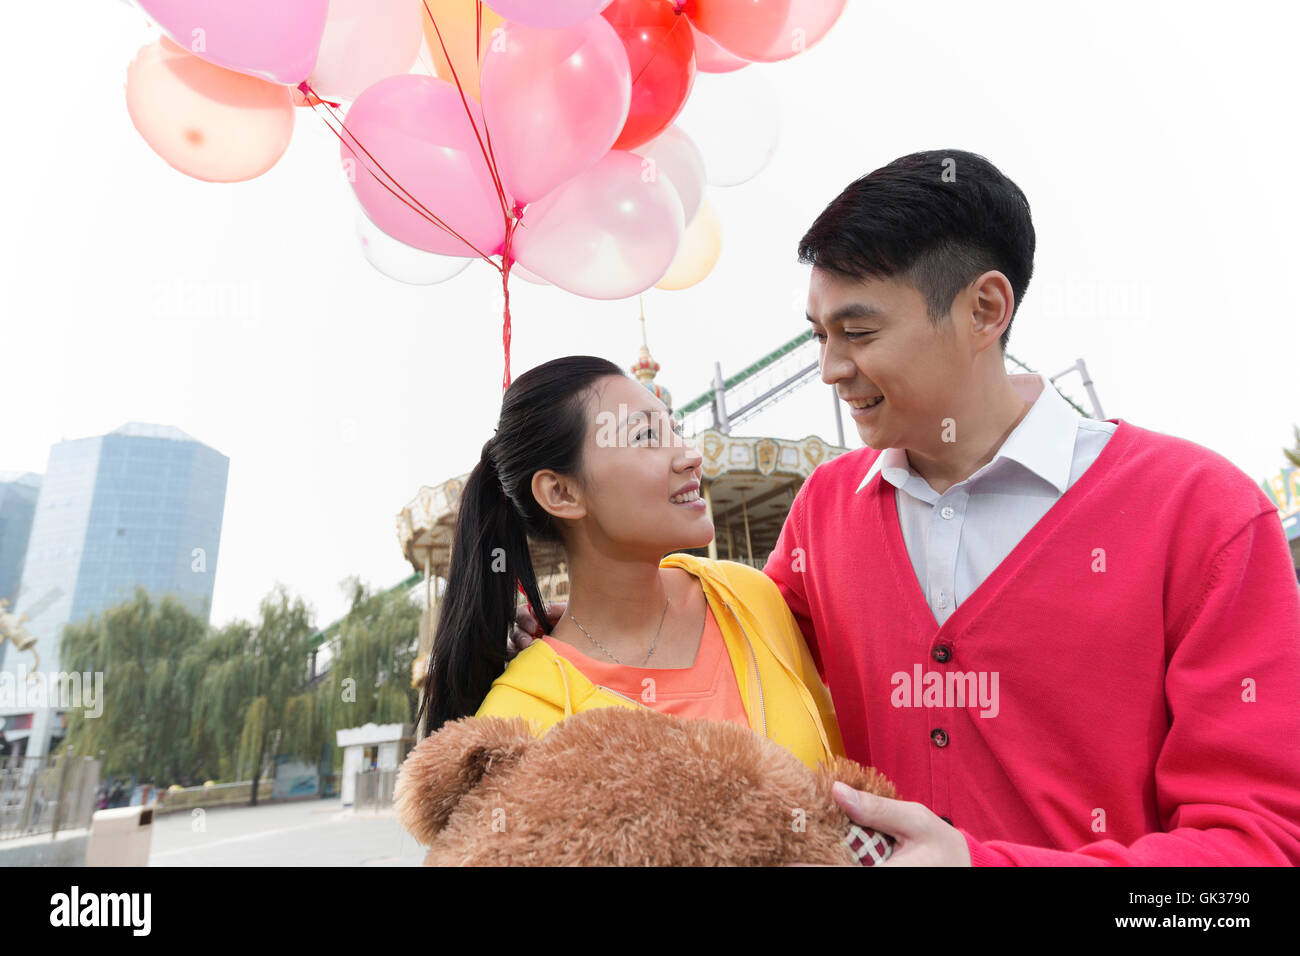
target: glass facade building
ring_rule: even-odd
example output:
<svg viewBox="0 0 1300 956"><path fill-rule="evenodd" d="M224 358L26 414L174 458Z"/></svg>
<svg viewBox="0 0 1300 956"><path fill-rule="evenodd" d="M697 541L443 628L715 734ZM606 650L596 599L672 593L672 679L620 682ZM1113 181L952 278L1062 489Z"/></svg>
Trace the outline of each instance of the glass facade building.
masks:
<svg viewBox="0 0 1300 956"><path fill-rule="evenodd" d="M40 476L33 473L0 472L0 599L8 599L10 609L14 606L19 588L22 569L41 481ZM0 645L0 661L3 661L4 645Z"/></svg>
<svg viewBox="0 0 1300 956"><path fill-rule="evenodd" d="M52 448L36 503L15 611L27 616L26 628L36 637L41 672L60 671L58 644L64 627L132 597L138 585L156 600L170 593L205 620L209 620L230 459L174 427L131 422L104 436L60 442ZM27 753L45 753L40 724L50 724L53 714L37 715ZM14 672L19 662L30 669L30 655L8 653L2 669Z"/></svg>

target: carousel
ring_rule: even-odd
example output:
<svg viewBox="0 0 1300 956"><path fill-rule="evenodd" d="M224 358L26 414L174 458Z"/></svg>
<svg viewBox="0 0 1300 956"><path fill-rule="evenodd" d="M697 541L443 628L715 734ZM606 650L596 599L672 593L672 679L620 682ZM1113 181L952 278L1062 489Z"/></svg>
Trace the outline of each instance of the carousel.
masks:
<svg viewBox="0 0 1300 956"><path fill-rule="evenodd" d="M833 401L838 445L813 435L798 439L733 433L737 426L817 378L817 348L807 331L725 380L717 363L713 387L673 412L684 424L684 432L702 455L702 494L715 529L714 539L707 548L695 549L690 553L762 567L774 546L797 491L815 467L846 452L838 401ZM438 614L440 583L446 580L460 494L469 473L421 487L416 497L397 514L397 534L404 556L424 581L424 613L421 619L418 655L413 666L412 687L421 684ZM530 550L544 600L567 600L568 581L563 550L557 545L532 541ZM652 358L646 340L644 311L641 315L642 345L630 372L670 409L674 408L670 392L655 380L662 367Z"/></svg>

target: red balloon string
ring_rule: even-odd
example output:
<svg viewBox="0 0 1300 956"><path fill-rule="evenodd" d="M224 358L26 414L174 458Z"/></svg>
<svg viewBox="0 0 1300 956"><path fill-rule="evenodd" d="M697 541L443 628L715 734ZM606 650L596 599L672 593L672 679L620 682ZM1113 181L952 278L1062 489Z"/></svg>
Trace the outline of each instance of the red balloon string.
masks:
<svg viewBox="0 0 1300 956"><path fill-rule="evenodd" d="M436 34L463 103L470 123L490 171L505 217L509 220L509 212L506 202L506 195L502 184L489 146L485 146L462 86L440 30L426 0L423 4ZM476 0L477 14L481 18L481 0ZM476 42L480 42L481 30L476 24ZM484 120L484 129L486 134L486 120Z"/></svg>
<svg viewBox="0 0 1300 956"><path fill-rule="evenodd" d="M514 217L508 217L504 249L502 260L503 264L502 277L504 312L502 337L504 358L503 393L511 384L510 363L511 319L509 304L509 287L508 282L510 270L513 264L511 249L514 231L518 222L518 217L522 210L521 205L517 204L512 211Z"/></svg>
<svg viewBox="0 0 1300 956"><path fill-rule="evenodd" d="M509 291L510 245L514 229L522 210L518 205L511 209L497 166L485 117L483 135L480 135L466 96L440 30L426 0L422 4L438 39L449 68L492 178L505 221L505 242L501 266L493 265L501 271L503 286L503 392L508 388L511 380L510 361L511 318L509 308ZM481 60L482 0L476 0L476 65Z"/></svg>
<svg viewBox="0 0 1300 956"><path fill-rule="evenodd" d="M423 218L463 243L482 259L501 273L504 297L502 338L504 359L503 393L511 383L510 362L511 322L508 281L511 262L511 239L523 209L519 204L510 205L497 165L486 120L481 135L440 30L426 0L423 5L436 34L484 158L489 169L505 221L505 241L501 265L494 260L429 210L394 179L346 126L345 122L329 109L326 124L343 143L341 131L347 134L352 146L364 153L367 158L394 185L391 186L367 167L366 171L394 197ZM315 113L318 103L337 109L340 104L321 99L306 81L297 85ZM476 65L480 60L482 29L482 1L476 0ZM338 129L328 121L330 117L339 123Z"/></svg>
<svg viewBox="0 0 1300 956"><path fill-rule="evenodd" d="M345 123L330 110L329 115L339 123L340 128L352 141L352 145L361 150L375 165L405 196L400 195L370 169L365 170L380 184L399 200L425 219L461 241L495 268L496 264L484 253L425 207L397 182L347 128ZM309 103L315 112L317 103L328 102L320 98L305 80L297 86L309 99ZM326 123L334 134L343 142L340 130L335 128L327 118Z"/></svg>

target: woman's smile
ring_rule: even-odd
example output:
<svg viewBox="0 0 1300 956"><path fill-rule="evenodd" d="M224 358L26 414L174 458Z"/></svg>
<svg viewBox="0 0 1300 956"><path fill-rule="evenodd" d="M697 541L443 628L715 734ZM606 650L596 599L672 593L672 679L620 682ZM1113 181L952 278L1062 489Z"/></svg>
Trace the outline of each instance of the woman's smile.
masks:
<svg viewBox="0 0 1300 956"><path fill-rule="evenodd" d="M700 483L692 480L670 496L669 500L676 506L703 512L707 511L707 505L700 494Z"/></svg>

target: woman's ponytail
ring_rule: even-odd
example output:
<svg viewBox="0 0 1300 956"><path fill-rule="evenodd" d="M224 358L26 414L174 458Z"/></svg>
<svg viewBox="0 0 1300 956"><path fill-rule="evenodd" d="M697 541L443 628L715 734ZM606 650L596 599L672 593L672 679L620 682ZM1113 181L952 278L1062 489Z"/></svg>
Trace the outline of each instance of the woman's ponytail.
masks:
<svg viewBox="0 0 1300 956"><path fill-rule="evenodd" d="M507 642L514 620L516 580L525 580L536 596L537 587L522 522L501 485L490 441L462 489L450 560L449 574L432 645L421 710L428 706L430 734L447 721L474 714L507 661ZM540 596L530 597L540 607Z"/></svg>
<svg viewBox="0 0 1300 956"><path fill-rule="evenodd" d="M433 733L448 721L474 714L508 661L507 642L514 623L517 590L522 590L537 621L548 634L550 627L529 552L529 538L562 544L560 527L532 496L532 475L545 468L578 478L591 418L586 409L586 393L599 378L626 374L609 360L588 356L572 356L545 363L518 376L504 394L496 436L486 444L461 493L446 586L435 631L417 723L428 708L427 733Z"/></svg>

